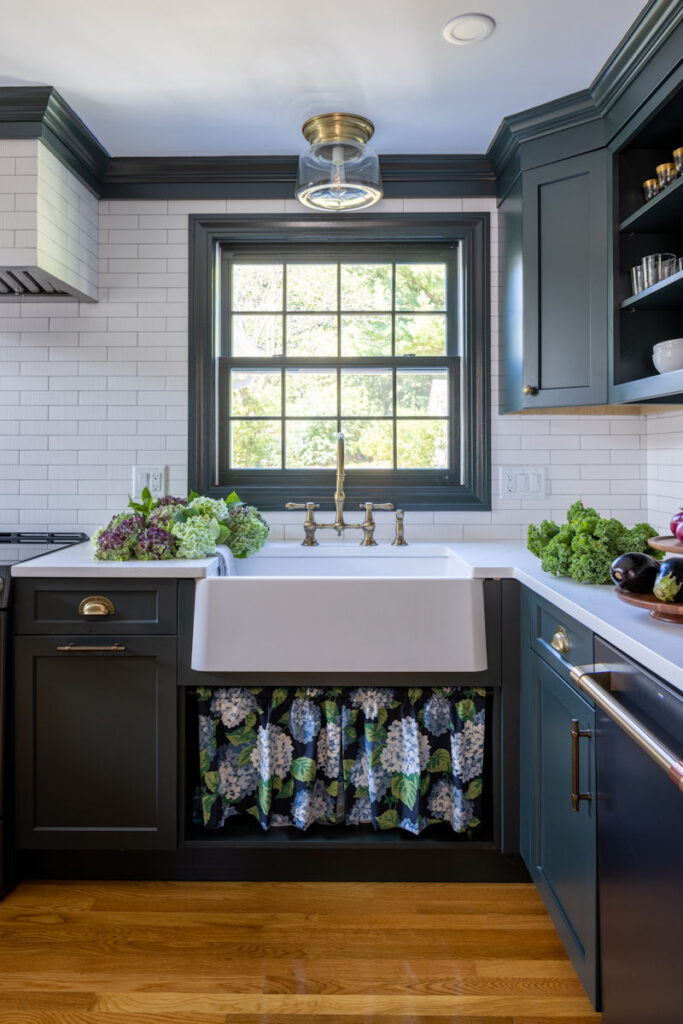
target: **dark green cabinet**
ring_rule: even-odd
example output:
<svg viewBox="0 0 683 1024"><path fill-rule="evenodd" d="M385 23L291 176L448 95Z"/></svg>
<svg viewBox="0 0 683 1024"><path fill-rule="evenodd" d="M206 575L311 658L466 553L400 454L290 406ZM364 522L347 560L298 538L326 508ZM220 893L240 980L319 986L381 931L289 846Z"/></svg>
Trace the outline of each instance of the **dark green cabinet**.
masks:
<svg viewBox="0 0 683 1024"><path fill-rule="evenodd" d="M595 788L595 712L568 682L529 648L523 660L521 691L522 710L521 753L521 853L567 951L593 1004L597 1005L598 980ZM578 788L574 790L573 765L578 765ZM590 795L590 799L573 800L573 795Z"/></svg>
<svg viewBox="0 0 683 1024"><path fill-rule="evenodd" d="M610 229L608 185L609 153L604 148L523 171L500 206L501 282L502 297L501 412L605 404L607 397L608 332L609 297L608 288L608 264Z"/></svg>
<svg viewBox="0 0 683 1024"><path fill-rule="evenodd" d="M15 793L17 846L21 849L105 849L110 850L171 849L176 847L177 759L177 734L176 639L172 637L26 637L15 639Z"/></svg>

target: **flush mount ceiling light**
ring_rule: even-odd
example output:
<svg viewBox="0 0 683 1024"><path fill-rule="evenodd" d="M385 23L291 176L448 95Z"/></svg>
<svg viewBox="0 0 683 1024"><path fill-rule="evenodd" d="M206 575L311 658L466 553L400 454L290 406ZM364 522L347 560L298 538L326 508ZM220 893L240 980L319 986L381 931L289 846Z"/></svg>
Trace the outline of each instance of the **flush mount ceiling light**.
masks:
<svg viewBox="0 0 683 1024"><path fill-rule="evenodd" d="M483 41L493 33L496 25L494 19L487 15L478 13L468 13L457 16L449 21L443 29L443 36L447 42L457 45L469 45Z"/></svg>
<svg viewBox="0 0 683 1024"><path fill-rule="evenodd" d="M344 113L330 113L312 117L302 126L302 133L309 144L299 157L296 197L304 206L329 211L364 210L382 198L383 192L378 156L367 144L374 132L373 124L362 116Z"/></svg>

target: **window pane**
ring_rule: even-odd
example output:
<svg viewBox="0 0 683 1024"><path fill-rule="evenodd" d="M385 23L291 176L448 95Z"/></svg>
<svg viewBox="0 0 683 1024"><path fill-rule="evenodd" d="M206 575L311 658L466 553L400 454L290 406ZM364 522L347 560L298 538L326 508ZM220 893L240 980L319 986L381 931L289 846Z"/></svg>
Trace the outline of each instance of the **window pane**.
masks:
<svg viewBox="0 0 683 1024"><path fill-rule="evenodd" d="M446 310L446 268L444 264L437 263L429 264L412 263L408 264L396 264L396 310Z"/></svg>
<svg viewBox="0 0 683 1024"><path fill-rule="evenodd" d="M337 416L337 376L335 371L321 372L302 369L287 371L286 376L286 416Z"/></svg>
<svg viewBox="0 0 683 1024"><path fill-rule="evenodd" d="M291 356L337 356L337 318L333 316L310 316L288 315L287 320L287 354Z"/></svg>
<svg viewBox="0 0 683 1024"><path fill-rule="evenodd" d="M334 311L338 308L337 297L337 264L287 264L287 310L311 310Z"/></svg>
<svg viewBox="0 0 683 1024"><path fill-rule="evenodd" d="M448 467L448 434L447 421L443 420L397 420L397 466L402 469L411 468L430 469L435 468L439 469Z"/></svg>
<svg viewBox="0 0 683 1024"><path fill-rule="evenodd" d="M393 468L393 422L385 420L342 420L342 430L345 440L345 457L347 468Z"/></svg>
<svg viewBox="0 0 683 1024"><path fill-rule="evenodd" d="M281 416L281 375L279 371L253 371L248 369L231 371L230 378L231 400L230 411L232 416Z"/></svg>
<svg viewBox="0 0 683 1024"><path fill-rule="evenodd" d="M232 324L231 337L232 355L240 357L261 357L266 358L282 354L282 315L233 315L231 319Z"/></svg>
<svg viewBox="0 0 683 1024"><path fill-rule="evenodd" d="M407 316L396 316L396 355L444 355L446 351L446 315L425 315Z"/></svg>
<svg viewBox="0 0 683 1024"><path fill-rule="evenodd" d="M236 311L275 311L283 309L283 264L278 264L232 263L232 309Z"/></svg>
<svg viewBox="0 0 683 1024"><path fill-rule="evenodd" d="M435 370L397 371L397 416L448 416L448 371L439 369Z"/></svg>
<svg viewBox="0 0 683 1024"><path fill-rule="evenodd" d="M337 425L336 421L312 420L305 421L297 420L286 421L286 468L333 468L336 463L336 445Z"/></svg>
<svg viewBox="0 0 683 1024"><path fill-rule="evenodd" d="M392 378L391 370L364 370L362 371L342 371L341 380L341 396L342 414L346 416L391 416L393 409Z"/></svg>
<svg viewBox="0 0 683 1024"><path fill-rule="evenodd" d="M341 352L342 356L362 357L391 355L391 316L368 316L358 315L356 316L344 316L341 320Z"/></svg>
<svg viewBox="0 0 683 1024"><path fill-rule="evenodd" d="M341 308L345 310L392 310L391 296L391 264L341 264Z"/></svg>
<svg viewBox="0 0 683 1024"><path fill-rule="evenodd" d="M230 464L232 468L281 469L281 433L280 422L245 420L231 421L231 451Z"/></svg>

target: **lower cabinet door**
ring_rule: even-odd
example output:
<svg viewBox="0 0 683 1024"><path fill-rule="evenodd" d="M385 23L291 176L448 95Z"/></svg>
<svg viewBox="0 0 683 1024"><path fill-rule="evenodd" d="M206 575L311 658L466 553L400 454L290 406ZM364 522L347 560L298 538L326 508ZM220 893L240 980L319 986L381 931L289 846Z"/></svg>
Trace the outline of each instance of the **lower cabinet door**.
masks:
<svg viewBox="0 0 683 1024"><path fill-rule="evenodd" d="M522 714L532 716L527 733L529 741L527 783L531 782L534 805L527 843L528 866L565 947L594 1006L598 1005L598 974L595 789L595 711L577 692L532 651L527 662L526 693L531 695L531 707L523 709ZM573 799L574 795L590 795L590 799ZM578 787L573 786L578 768Z"/></svg>
<svg viewBox="0 0 683 1024"><path fill-rule="evenodd" d="M26 849L170 849L176 847L177 787L177 702L175 638L105 637L26 637L15 640L14 676L15 794L17 846Z"/></svg>

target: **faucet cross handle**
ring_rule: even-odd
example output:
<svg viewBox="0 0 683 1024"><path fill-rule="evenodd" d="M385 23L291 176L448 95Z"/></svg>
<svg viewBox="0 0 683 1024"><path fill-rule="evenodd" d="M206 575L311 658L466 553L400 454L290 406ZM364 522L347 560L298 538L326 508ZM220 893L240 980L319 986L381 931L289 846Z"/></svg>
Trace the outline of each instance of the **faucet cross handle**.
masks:
<svg viewBox="0 0 683 1024"><path fill-rule="evenodd" d="M310 501L303 503L288 502L284 505L287 510L306 510L306 516L304 522L304 530L305 536L302 542L302 546L317 546L318 542L315 538L315 534L319 524L315 522L314 510L319 509L319 504Z"/></svg>
<svg viewBox="0 0 683 1024"><path fill-rule="evenodd" d="M360 503L359 508L365 511L365 519L362 524L363 534L363 538L361 542L361 546L376 546L377 542L374 540L375 522L373 516L373 511L378 510L393 510L393 504L389 503L377 504L371 502Z"/></svg>

